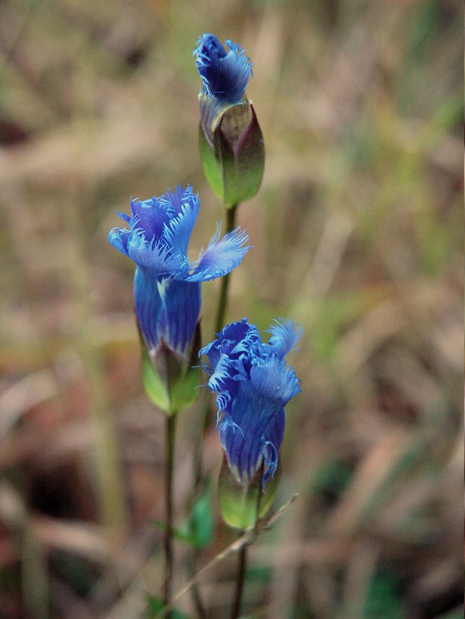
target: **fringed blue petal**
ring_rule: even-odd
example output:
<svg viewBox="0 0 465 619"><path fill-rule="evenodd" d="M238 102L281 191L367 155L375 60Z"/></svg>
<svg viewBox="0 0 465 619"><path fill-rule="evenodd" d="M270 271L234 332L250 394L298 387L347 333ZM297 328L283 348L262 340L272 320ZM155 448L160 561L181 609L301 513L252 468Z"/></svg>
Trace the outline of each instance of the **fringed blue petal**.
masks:
<svg viewBox="0 0 465 619"><path fill-rule="evenodd" d="M255 328L253 325L248 325L247 318L243 318L242 321L233 322L223 328L216 339L204 347L199 352L199 356L207 355L212 366L216 367L221 354L229 352L223 345L228 342L227 346L234 345L245 337L251 326Z"/></svg>
<svg viewBox="0 0 465 619"><path fill-rule="evenodd" d="M209 388L214 392L220 392L227 391L230 386L230 381L234 379L231 373L232 365L227 355L222 354L219 359L212 372L208 382Z"/></svg>
<svg viewBox="0 0 465 619"><path fill-rule="evenodd" d="M185 204L192 199L197 200L197 195L193 193L192 187L188 184L185 189L179 184L173 189L168 189L165 194L164 194L157 199L165 208L171 218L175 217L181 213Z"/></svg>
<svg viewBox="0 0 465 619"><path fill-rule="evenodd" d="M280 318L273 321L277 324L272 325L267 331L271 336L268 342L276 356L283 357L292 351L297 343L301 339L303 332L303 328L292 320Z"/></svg>
<svg viewBox="0 0 465 619"><path fill-rule="evenodd" d="M220 420L225 411L228 409L229 402L231 401L231 396L228 391L224 391L219 393L216 399L216 403L218 411L217 412L217 427Z"/></svg>
<svg viewBox="0 0 465 619"><path fill-rule="evenodd" d="M165 225L169 222L170 216L166 205L159 201L155 196L151 198L143 201L137 200L131 200L131 206L132 216L129 222L131 224L137 221L137 226L142 232L147 243L151 243L152 240L160 238Z"/></svg>
<svg viewBox="0 0 465 619"><path fill-rule="evenodd" d="M181 254L174 254L172 249L162 240L156 240L154 237L149 244L142 232L134 231L128 238L127 254L139 267L152 270L158 276L169 276L175 278L188 272L188 261L186 257Z"/></svg>
<svg viewBox="0 0 465 619"><path fill-rule="evenodd" d="M201 291L200 284L174 280L167 280L165 286L162 296L163 308L161 319L163 326L162 334L166 342L176 350L184 353L189 349L194 336L199 316L201 301Z"/></svg>
<svg viewBox="0 0 465 619"><path fill-rule="evenodd" d="M247 369L244 365L244 356L242 349L236 350L245 341L254 337L259 338L259 334L254 325L249 325L245 317L242 321L233 323L224 328L218 336L218 338L200 350L199 356L206 355L210 361L210 366L204 366L204 370L211 375L212 379L208 384L212 391L227 393L227 402L230 402L234 396L238 388L237 381L247 379Z"/></svg>
<svg viewBox="0 0 465 619"><path fill-rule="evenodd" d="M198 195L193 193L192 187L188 185L185 190L179 184L174 191L168 191L165 197L160 198L160 201L165 200L170 204L175 214L171 218L164 226L162 236L168 246L172 248L174 254L187 255L187 251L189 240L199 212L199 202Z"/></svg>
<svg viewBox="0 0 465 619"><path fill-rule="evenodd" d="M278 452L273 442L262 440L263 444L262 449L262 454L265 466L264 474L262 480L262 487L264 488L265 485L270 476L274 477L278 464L279 457Z"/></svg>
<svg viewBox="0 0 465 619"><path fill-rule="evenodd" d="M135 311L140 329L148 350L155 350L158 346L160 338L160 317L163 307L157 279L150 271L137 267L135 272L134 285Z"/></svg>
<svg viewBox="0 0 465 619"><path fill-rule="evenodd" d="M196 58L196 65L202 80L202 92L227 104L236 104L243 98L252 71L250 59L246 56L245 51L238 45L226 40L229 50L228 54L216 36L207 33L201 36L198 40L193 54Z"/></svg>
<svg viewBox="0 0 465 619"><path fill-rule="evenodd" d="M250 372L251 363L252 359L259 357L262 348L261 337L255 325L248 325L248 329L241 340L238 341L231 350L231 356L240 359L244 362L249 361L248 368Z"/></svg>
<svg viewBox="0 0 465 619"><path fill-rule="evenodd" d="M157 278L152 271L137 267L134 282L135 309L140 329L149 350L156 350L162 338L172 349L184 353L188 350L194 336L200 309L200 285L181 282L167 278Z"/></svg>
<svg viewBox="0 0 465 619"><path fill-rule="evenodd" d="M239 384L235 372L234 363L229 360L226 355L222 355L208 382L208 386L211 391L218 393L217 401L216 401L219 412L226 413L230 413L233 402L239 388Z"/></svg>
<svg viewBox="0 0 465 619"><path fill-rule="evenodd" d="M127 215L126 213L118 212L117 211L118 216L122 219L127 223L130 223L131 219L131 216Z"/></svg>
<svg viewBox="0 0 465 619"><path fill-rule="evenodd" d="M274 415L267 427L262 437L265 442L272 443L275 449L279 452L282 442L284 435L286 416L284 406Z"/></svg>
<svg viewBox="0 0 465 619"><path fill-rule="evenodd" d="M122 229L115 227L110 230L108 238L110 243L117 249L122 253L128 256L128 244L130 236L130 231L126 229Z"/></svg>
<svg viewBox="0 0 465 619"><path fill-rule="evenodd" d="M260 360L257 363L250 371L250 380L257 392L264 397L279 403L281 407L285 406L291 398L301 392L300 383L293 368L286 366L285 359L281 359L273 355L264 361Z"/></svg>
<svg viewBox="0 0 465 619"><path fill-rule="evenodd" d="M241 483L247 484L255 474L261 465L263 456L264 433L274 416L280 413L281 407L274 402L258 397L250 383L241 381L229 415L224 415L220 428L220 438L230 464L238 470ZM231 427L239 428L241 432L231 431Z"/></svg>
<svg viewBox="0 0 465 619"><path fill-rule="evenodd" d="M211 240L203 257L190 264L186 255L188 244L199 210L198 196L189 185L185 189L179 184L175 190L170 190L159 198L154 197L144 201L136 200L131 202L132 217L121 213L122 218L129 224L130 230L117 228L112 229L109 235L109 241L120 251L131 258L139 267L152 270L160 277L166 277L192 283L210 280L227 274L239 264L250 247L243 247L248 239L247 233L238 229L227 234L221 240L219 227Z"/></svg>
<svg viewBox="0 0 465 619"><path fill-rule="evenodd" d="M248 240L248 234L238 228L227 234L220 240L220 226L218 225L215 235L212 238L203 256L197 261L191 265L194 269L192 273L186 278L186 281L206 281L220 277L225 275L238 266L251 246L243 246Z"/></svg>
<svg viewBox="0 0 465 619"><path fill-rule="evenodd" d="M283 408L274 415L267 427L262 437L263 445L262 451L263 451L265 459L265 471L262 483L264 485L271 475L273 477L278 465L279 455L279 451L283 440L285 425L285 409Z"/></svg>

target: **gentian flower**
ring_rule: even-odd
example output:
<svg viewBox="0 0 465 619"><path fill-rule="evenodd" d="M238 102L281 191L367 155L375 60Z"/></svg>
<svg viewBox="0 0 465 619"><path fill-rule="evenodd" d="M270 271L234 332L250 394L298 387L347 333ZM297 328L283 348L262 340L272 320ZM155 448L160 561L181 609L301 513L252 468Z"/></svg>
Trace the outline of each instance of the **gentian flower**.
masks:
<svg viewBox="0 0 465 619"><path fill-rule="evenodd" d="M199 95L202 123L203 128L209 142L213 145L213 132L222 115L227 109L240 103L248 103L244 97L249 78L252 73L251 62L241 47L227 39L226 44L229 48L228 53L217 37L208 33L201 36L198 40L193 54L196 58L196 65L202 80L202 87Z"/></svg>
<svg viewBox="0 0 465 619"><path fill-rule="evenodd" d="M122 219L129 224L129 229L113 228L109 234L109 242L136 263L134 286L135 310L141 334L151 359L155 359L160 351L166 348L177 357L188 358L198 321L201 301L201 283L224 275L239 265L249 248L244 246L248 238L246 233L237 229L221 238L219 226L202 257L191 263L187 256L188 243L199 211L199 198L188 184L185 189L179 184L175 190L169 190L162 196L144 200L131 200L131 215L119 214Z"/></svg>
<svg viewBox="0 0 465 619"><path fill-rule="evenodd" d="M252 74L251 61L239 45L226 41L229 51L225 49L217 37L211 34L204 34L198 39L194 53L196 65L202 80L202 86L199 94L201 122L200 127L200 149L203 166L208 182L217 195L222 199L226 207L230 208L254 196L260 187L264 168L264 147L263 136L253 106L248 102L245 92L249 79Z"/></svg>
<svg viewBox="0 0 465 619"><path fill-rule="evenodd" d="M263 343L256 327L245 318L240 322L235 322L225 327L215 340L200 351L198 355L206 355L211 363L203 368L209 374L208 387L218 394L216 399L220 439L231 471L237 482L247 487L264 462L263 486L277 468L279 451L283 438L285 423L285 407L291 398L301 391L300 382L293 368L286 366L286 355L291 351L302 336L302 328L291 320L278 319L268 331L272 335L267 343Z"/></svg>

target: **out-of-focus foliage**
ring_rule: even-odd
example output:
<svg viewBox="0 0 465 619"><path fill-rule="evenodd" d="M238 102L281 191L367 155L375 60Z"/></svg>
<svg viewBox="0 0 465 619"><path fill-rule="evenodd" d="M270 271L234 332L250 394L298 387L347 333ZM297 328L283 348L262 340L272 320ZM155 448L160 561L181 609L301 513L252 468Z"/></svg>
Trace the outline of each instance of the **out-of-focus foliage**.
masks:
<svg viewBox="0 0 465 619"><path fill-rule="evenodd" d="M266 168L259 194L239 209L239 224L248 230L253 248L233 275L227 322L247 316L262 330L279 314L303 323L305 335L294 364L304 391L289 407L277 506L299 491L300 498L251 549L244 610L253 616L368 619L404 616L414 619L455 618L462 591L462 457L460 424L463 394L462 193L462 6L455 0L235 0L231 2L150 0L91 2L87 0L8 0L0 4L0 494L0 607L4 617L138 617L161 584L160 532L151 522L162 517L162 421L142 394L137 333L132 312L132 266L109 247L106 236L131 197L144 199L187 181L200 193L201 209L192 247L200 250L223 211L203 176L198 147L198 76L191 54L198 36L206 31L239 42L254 61L254 78L247 90L259 117L266 145ZM197 407L180 416L176 494L177 526L183 525L191 489L193 437L198 433ZM230 598L235 563L227 558L200 585L211 616L222 616ZM203 289L203 342L210 341L217 284L208 282ZM222 451L212 427L205 445L205 464L217 477ZM175 591L188 581L185 546L179 541ZM200 566L232 541L220 525L211 548L201 557ZM189 594L177 602L178 611L193 616Z"/></svg>

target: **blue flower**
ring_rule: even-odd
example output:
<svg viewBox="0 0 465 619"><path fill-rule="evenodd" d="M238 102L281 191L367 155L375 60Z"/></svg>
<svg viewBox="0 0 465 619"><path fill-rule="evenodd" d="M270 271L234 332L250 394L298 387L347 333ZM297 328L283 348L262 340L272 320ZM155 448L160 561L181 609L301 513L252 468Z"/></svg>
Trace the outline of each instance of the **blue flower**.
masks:
<svg viewBox="0 0 465 619"><path fill-rule="evenodd" d="M226 51L217 37L207 33L198 38L194 52L197 67L203 83L202 94L213 97L226 104L236 104L241 101L245 92L249 78L252 72L250 59L245 55L245 51L238 45L227 39L226 43L230 51Z"/></svg>
<svg viewBox="0 0 465 619"><path fill-rule="evenodd" d="M302 336L302 328L291 320L278 319L268 331L272 335L267 343L263 343L256 327L245 318L240 322L234 322L224 328L216 340L204 347L198 354L208 356L210 364L203 369L210 374L208 385L210 389L218 394L216 399L220 437L231 471L238 482L247 486L264 461L264 472L263 483L276 471L278 460L278 454L283 438L285 423L285 406L300 390L300 382L293 368L286 366L286 355L291 351Z"/></svg>
<svg viewBox="0 0 465 619"><path fill-rule="evenodd" d="M131 199L131 216L119 213L120 217L129 224L129 229L113 228L109 234L109 242L136 263L134 286L135 309L140 330L151 357L155 357L163 342L173 350L185 355L189 352L198 321L201 301L201 282L223 276L239 265L249 248L244 246L248 239L247 233L238 229L221 238L219 225L204 254L196 261L190 262L186 254L190 237L199 211L199 201L189 184L185 189L179 184L175 190L168 190L166 194L143 201Z"/></svg>
<svg viewBox="0 0 465 619"><path fill-rule="evenodd" d="M202 87L199 95L202 125L205 133L211 145L213 132L223 113L229 108L242 102L246 102L244 95L250 77L252 73L251 62L239 45L227 40L226 44L229 48L228 53L217 37L208 33L201 36L198 40L193 54L196 58L196 65L202 80Z"/></svg>

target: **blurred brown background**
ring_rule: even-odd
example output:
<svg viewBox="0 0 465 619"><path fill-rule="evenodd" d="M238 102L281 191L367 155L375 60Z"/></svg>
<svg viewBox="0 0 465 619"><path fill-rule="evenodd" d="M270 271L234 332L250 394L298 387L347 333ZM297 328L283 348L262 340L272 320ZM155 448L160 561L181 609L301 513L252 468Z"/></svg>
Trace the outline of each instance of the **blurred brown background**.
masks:
<svg viewBox="0 0 465 619"><path fill-rule="evenodd" d="M462 194L462 7L456 0L235 0L228 2L169 0L1 0L0 5L0 465L0 618L114 618L144 617L148 592L156 593L161 582L160 533L150 521L162 517L162 418L145 399L139 379L139 351L132 309L132 264L107 243L108 230L119 223L115 211L129 211L129 196L146 198L188 181L200 193L201 212L191 245L191 258L208 241L223 211L203 178L197 146L199 80L191 54L197 37L206 31L241 44L253 60L255 77L249 88L265 137L267 156L264 184L256 198L240 207L239 220L249 233L253 249L233 276L228 321L246 316L264 330L277 315L295 318L306 328L301 350L293 360L304 391L290 406L282 455L283 473L277 507L299 491L299 499L251 551L244 616L257 618L420 619L462 617L462 482L461 414L463 397ZM183 521L191 483L192 436L198 419L196 406L180 416L177 479L178 525ZM235 564L230 557L202 581L211 618L226 616ZM203 286L204 340L210 340L217 283ZM206 443L205 463L215 476L221 453L214 429ZM218 524L213 546L200 559L204 564L232 540L231 533ZM177 590L186 582L186 548L178 543ZM177 605L188 616L194 616L188 594Z"/></svg>

